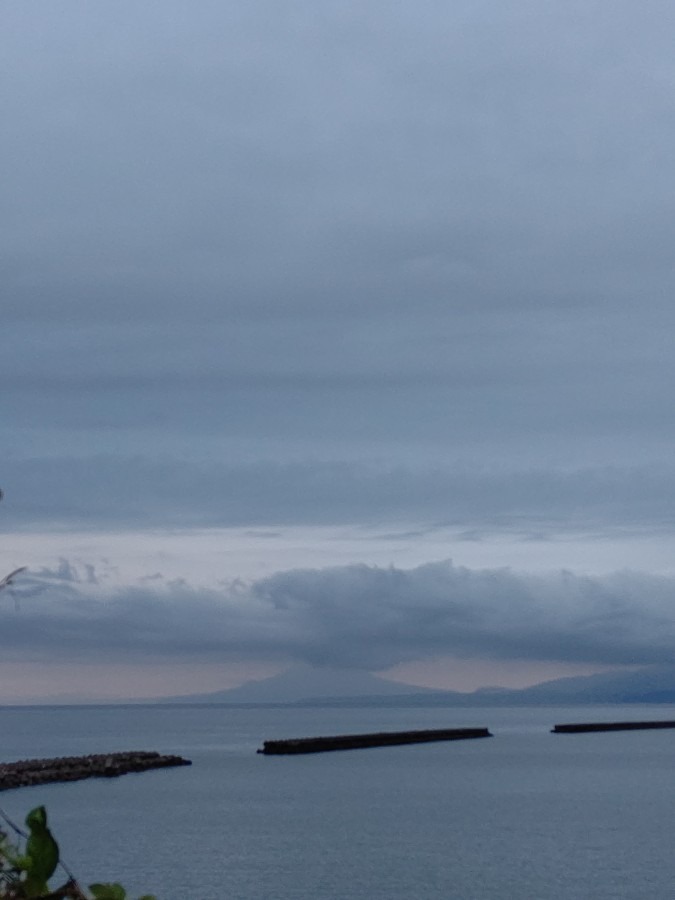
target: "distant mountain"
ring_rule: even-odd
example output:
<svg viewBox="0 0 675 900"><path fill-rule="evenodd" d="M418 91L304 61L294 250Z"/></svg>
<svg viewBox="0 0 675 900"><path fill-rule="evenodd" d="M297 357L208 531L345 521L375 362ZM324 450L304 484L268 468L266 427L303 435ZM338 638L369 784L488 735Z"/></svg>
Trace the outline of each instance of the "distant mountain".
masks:
<svg viewBox="0 0 675 900"><path fill-rule="evenodd" d="M654 666L637 670L608 672L589 676L564 678L536 685L519 691L520 702L541 704L584 703L610 704L615 703L675 703L675 666Z"/></svg>
<svg viewBox="0 0 675 900"><path fill-rule="evenodd" d="M470 693L440 692L432 696L401 699L405 704L415 699L420 705L431 706L541 706L599 704L662 704L675 703L675 666L658 666L629 671L620 670L587 676L567 677L549 681L521 689L486 688Z"/></svg>
<svg viewBox="0 0 675 900"><path fill-rule="evenodd" d="M250 681L239 687L222 691L171 698L171 701L196 702L259 703L295 703L337 700L343 699L386 698L414 693L430 694L443 693L432 689L423 689L384 679L363 671L313 667L306 665L296 667L279 675L256 681Z"/></svg>
<svg viewBox="0 0 675 900"><path fill-rule="evenodd" d="M362 672L301 666L279 675L259 681L253 681L231 690L169 698L162 702L257 704L280 704L334 706L422 707L469 707L582 705L587 704L662 704L675 703L675 666L648 667L629 671L622 670L587 676L567 677L546 682L522 689L485 688L469 693L428 689L397 683Z"/></svg>

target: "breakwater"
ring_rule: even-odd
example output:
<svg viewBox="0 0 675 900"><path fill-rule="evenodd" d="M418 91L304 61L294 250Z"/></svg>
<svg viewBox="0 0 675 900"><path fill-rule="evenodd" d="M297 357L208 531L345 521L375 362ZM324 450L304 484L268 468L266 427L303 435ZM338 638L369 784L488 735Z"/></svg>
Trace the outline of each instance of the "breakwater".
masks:
<svg viewBox="0 0 675 900"><path fill-rule="evenodd" d="M354 734L293 739L269 740L264 742L263 747L256 752L263 754L270 755L299 754L419 743L481 738L492 736L487 728L454 728L444 729Z"/></svg>
<svg viewBox="0 0 675 900"><path fill-rule="evenodd" d="M632 730L665 729L670 729L675 728L675 721L668 720L666 721L639 721L617 722L586 723L568 724L558 724L553 727L552 733L571 733L604 732Z"/></svg>
<svg viewBox="0 0 675 900"><path fill-rule="evenodd" d="M163 755L156 752L129 751L82 756L24 760L8 763L0 763L0 791L26 786L80 780L92 777L116 777L127 773L144 771L159 768L190 765L191 761L175 755Z"/></svg>

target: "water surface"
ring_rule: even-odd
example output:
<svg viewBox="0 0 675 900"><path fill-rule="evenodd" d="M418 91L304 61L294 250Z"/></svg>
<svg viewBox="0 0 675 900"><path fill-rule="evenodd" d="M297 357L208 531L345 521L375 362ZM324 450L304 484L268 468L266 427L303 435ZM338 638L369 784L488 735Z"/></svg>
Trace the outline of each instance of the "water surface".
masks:
<svg viewBox="0 0 675 900"><path fill-rule="evenodd" d="M557 722L675 717L674 707L629 707L561 709L264 709L223 707L104 707L0 708L0 756L3 760L136 749L180 753L193 759L193 767L10 791L0 795L2 807L19 820L31 806L46 804L66 861L82 881L119 879L133 892L154 891L161 900L235 898L239 900L422 900L426 898L549 900L670 900L675 894L675 730L551 736L548 729ZM255 753L264 739L364 731L486 725L495 738L287 757L266 757Z"/></svg>

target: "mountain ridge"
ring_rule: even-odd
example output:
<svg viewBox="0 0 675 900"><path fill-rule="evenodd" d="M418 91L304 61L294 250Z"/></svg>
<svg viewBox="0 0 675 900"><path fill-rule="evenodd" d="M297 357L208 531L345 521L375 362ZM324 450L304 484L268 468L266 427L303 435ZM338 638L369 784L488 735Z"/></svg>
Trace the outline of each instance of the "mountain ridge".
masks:
<svg viewBox="0 0 675 900"><path fill-rule="evenodd" d="M282 674L227 690L156 699L152 702L179 703L219 703L236 705L355 706L505 706L538 705L627 704L633 703L656 704L675 703L675 666L661 665L628 670L618 670L586 676L571 676L547 681L520 689L493 687L481 688L471 693L419 687L392 681L367 673L305 667L297 667Z"/></svg>

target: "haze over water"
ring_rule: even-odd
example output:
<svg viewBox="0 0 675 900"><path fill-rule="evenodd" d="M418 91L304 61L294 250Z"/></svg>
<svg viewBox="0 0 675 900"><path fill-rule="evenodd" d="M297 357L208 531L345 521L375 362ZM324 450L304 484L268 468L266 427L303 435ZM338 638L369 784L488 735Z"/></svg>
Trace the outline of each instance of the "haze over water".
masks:
<svg viewBox="0 0 675 900"><path fill-rule="evenodd" d="M576 709L325 709L129 706L125 707L0 708L3 760L140 748L177 752L192 758L193 767L7 792L0 799L2 807L19 821L35 805L45 803L65 860L82 881L120 879L131 893L155 892L160 900L235 898L239 900L410 900L416 898L578 900L637 900L672 897L675 882L673 762L675 731L553 736L548 731L555 722L675 717L673 707L587 707ZM266 738L442 726L488 725L495 736L491 739L288 757L263 757L254 752Z"/></svg>

